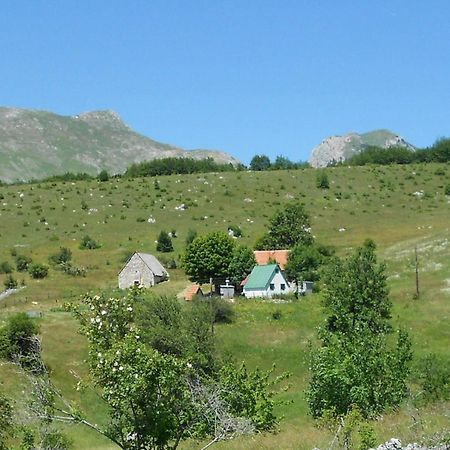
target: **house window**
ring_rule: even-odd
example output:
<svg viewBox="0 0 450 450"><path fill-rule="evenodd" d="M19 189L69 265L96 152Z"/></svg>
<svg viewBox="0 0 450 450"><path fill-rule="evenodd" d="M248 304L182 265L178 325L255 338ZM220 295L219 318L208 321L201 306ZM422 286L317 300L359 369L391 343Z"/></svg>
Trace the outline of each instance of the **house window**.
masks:
<svg viewBox="0 0 450 450"><path fill-rule="evenodd" d="M270 285L270 289L272 292L275 288L275 286L272 282Z"/></svg>
<svg viewBox="0 0 450 450"><path fill-rule="evenodd" d="M284 283L282 283L280 287L282 291L284 291L286 287Z"/></svg>

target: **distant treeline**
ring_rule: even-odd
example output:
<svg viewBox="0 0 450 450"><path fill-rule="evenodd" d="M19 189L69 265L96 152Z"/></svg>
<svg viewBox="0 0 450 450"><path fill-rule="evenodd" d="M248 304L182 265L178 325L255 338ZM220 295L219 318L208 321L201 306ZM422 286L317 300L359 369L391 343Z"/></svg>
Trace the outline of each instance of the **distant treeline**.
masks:
<svg viewBox="0 0 450 450"><path fill-rule="evenodd" d="M309 167L309 164L306 162L293 162L287 158L281 155L277 156L274 162L271 162L268 156L262 154L260 155L255 155L251 160L249 168L254 171L277 170L291 170Z"/></svg>
<svg viewBox="0 0 450 450"><path fill-rule="evenodd" d="M380 165L397 164L425 163L436 162L450 162L450 138L443 138L438 140L430 147L419 149L415 151L411 151L403 147L392 147L387 149L376 147L369 147L360 153L341 163L343 165L347 165L360 166L370 164Z"/></svg>
<svg viewBox="0 0 450 450"><path fill-rule="evenodd" d="M183 158L173 157L164 158L132 164L125 172L123 176L127 178L146 177L166 175L217 172L223 172L241 170L245 168L243 165L223 164L216 163L211 157L203 159Z"/></svg>

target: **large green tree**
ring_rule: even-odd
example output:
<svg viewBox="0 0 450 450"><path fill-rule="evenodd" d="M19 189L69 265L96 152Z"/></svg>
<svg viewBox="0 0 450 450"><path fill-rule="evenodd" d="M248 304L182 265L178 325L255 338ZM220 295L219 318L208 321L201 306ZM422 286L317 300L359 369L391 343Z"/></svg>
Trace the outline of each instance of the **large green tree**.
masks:
<svg viewBox="0 0 450 450"><path fill-rule="evenodd" d="M256 263L253 251L248 247L241 245L235 247L229 266L228 275L232 283L236 285L240 283L252 270Z"/></svg>
<svg viewBox="0 0 450 450"><path fill-rule="evenodd" d="M210 278L224 278L228 277L230 263L233 257L234 247L234 242L225 232L212 232L205 235L199 236L194 239L191 244L187 246L182 257L182 261L184 269L190 280L202 283L209 282Z"/></svg>
<svg viewBox="0 0 450 450"><path fill-rule="evenodd" d="M299 244L310 245L315 241L310 231L311 231L309 215L302 204L298 203L288 203L283 209L276 212L269 222L269 229L267 233L260 238L256 244L257 250L282 249L290 249Z"/></svg>
<svg viewBox="0 0 450 450"><path fill-rule="evenodd" d="M406 332L398 330L396 343L389 323L391 304L389 299L384 266L377 263L374 245L365 245L346 260L338 260L333 264L325 278L324 304L328 314L326 324L318 334L322 342L321 347L312 353L311 368L311 381L307 395L311 414L315 417L320 417L327 413L346 415L355 405L365 417L373 417L390 407L397 407L406 393L406 379L409 373L409 362L411 358L411 344Z"/></svg>

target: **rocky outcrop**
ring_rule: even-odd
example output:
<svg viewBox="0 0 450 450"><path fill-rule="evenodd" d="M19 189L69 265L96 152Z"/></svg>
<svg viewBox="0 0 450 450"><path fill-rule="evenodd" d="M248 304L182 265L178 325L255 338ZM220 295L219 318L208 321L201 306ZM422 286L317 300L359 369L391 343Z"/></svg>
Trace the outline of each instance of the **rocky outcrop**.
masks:
<svg viewBox="0 0 450 450"><path fill-rule="evenodd" d="M341 162L362 151L369 146L375 146L383 148L387 148L395 146L402 146L414 151L415 147L410 144L401 137L387 130L378 130L371 132L362 134L354 133L350 133L343 136L333 136L326 138L323 142L313 149L309 162L312 167L325 167L335 162Z"/></svg>

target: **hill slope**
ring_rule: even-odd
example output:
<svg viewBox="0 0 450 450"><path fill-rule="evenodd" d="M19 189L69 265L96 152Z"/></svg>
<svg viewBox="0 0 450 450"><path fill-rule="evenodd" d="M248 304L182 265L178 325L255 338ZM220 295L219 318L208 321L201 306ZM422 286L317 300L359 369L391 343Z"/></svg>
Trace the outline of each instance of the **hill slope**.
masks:
<svg viewBox="0 0 450 450"><path fill-rule="evenodd" d="M343 136L332 136L327 138L313 150L309 161L312 167L325 167L334 161L338 162L343 161L360 152L370 146L375 146L383 148L387 148L395 146L402 146L414 151L415 147L396 134L388 130L377 130L370 132L361 134L355 133L349 133Z"/></svg>
<svg viewBox="0 0 450 450"><path fill-rule="evenodd" d="M122 173L130 164L156 158L173 157L192 157L198 159L209 157L220 163L239 162L228 153L203 150L188 151L169 145L160 143L135 132L125 124L114 111L101 111L89 112L71 117L58 115L50 112L12 108L0 108L0 180L6 181L39 179L56 174L61 174L68 171L95 174L104 169L111 173Z"/></svg>

